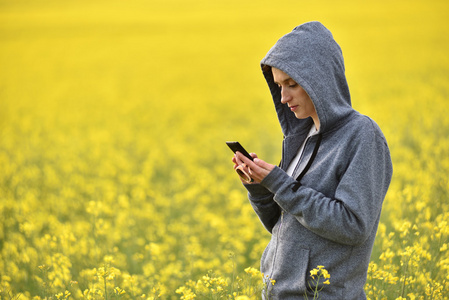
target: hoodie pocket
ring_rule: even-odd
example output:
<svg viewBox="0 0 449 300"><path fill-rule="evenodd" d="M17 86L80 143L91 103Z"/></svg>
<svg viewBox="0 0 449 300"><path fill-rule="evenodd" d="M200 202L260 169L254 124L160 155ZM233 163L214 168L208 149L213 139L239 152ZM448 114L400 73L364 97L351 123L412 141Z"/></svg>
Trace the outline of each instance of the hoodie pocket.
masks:
<svg viewBox="0 0 449 300"><path fill-rule="evenodd" d="M299 247L297 243L286 241L282 241L279 246L275 264L273 266L272 279L276 280L273 291L280 296L284 296L303 295L307 289L307 274L309 262L309 250Z"/></svg>

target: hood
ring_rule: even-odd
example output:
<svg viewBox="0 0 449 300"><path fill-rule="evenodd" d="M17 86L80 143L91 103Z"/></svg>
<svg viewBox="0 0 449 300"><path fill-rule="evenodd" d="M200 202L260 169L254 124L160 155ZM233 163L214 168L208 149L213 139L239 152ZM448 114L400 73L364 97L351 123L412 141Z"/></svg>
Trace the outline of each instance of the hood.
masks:
<svg viewBox="0 0 449 300"><path fill-rule="evenodd" d="M298 26L277 41L261 62L263 73L269 86L284 136L289 137L298 134L303 134L308 131L313 123L311 118L301 120L296 118L294 114L288 109L287 105L281 104L281 90L274 82L270 66L283 71L299 84L309 95L316 109L320 123L320 132L324 134L342 122L352 111L349 89L346 80L344 62L341 49L334 39L330 31L319 22L309 22Z"/></svg>

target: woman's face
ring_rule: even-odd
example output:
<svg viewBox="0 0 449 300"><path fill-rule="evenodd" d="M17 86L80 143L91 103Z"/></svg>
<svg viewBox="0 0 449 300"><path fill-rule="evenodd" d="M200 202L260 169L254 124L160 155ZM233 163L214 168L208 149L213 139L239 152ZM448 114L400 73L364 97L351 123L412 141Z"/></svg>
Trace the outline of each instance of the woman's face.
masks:
<svg viewBox="0 0 449 300"><path fill-rule="evenodd" d="M300 119L304 119L310 117L313 119L316 127L319 128L319 122L317 114L313 103L306 91L287 74L284 72L276 68L272 68L272 73L274 78L274 82L281 88L281 103L287 104L291 111L295 114L296 118Z"/></svg>

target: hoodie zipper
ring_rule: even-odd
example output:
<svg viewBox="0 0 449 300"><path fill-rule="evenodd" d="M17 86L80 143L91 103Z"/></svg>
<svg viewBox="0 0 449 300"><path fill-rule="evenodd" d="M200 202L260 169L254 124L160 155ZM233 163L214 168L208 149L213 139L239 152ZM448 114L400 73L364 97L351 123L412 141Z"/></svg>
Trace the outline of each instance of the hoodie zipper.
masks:
<svg viewBox="0 0 449 300"><path fill-rule="evenodd" d="M272 263L271 273L269 279L276 279L271 277L273 276L274 270L275 265L278 252L280 238L283 225L284 212L285 211L281 210L281 218L277 234L276 240L276 244L275 253L273 258ZM313 135L306 138L303 151L302 151L297 167L299 166L304 156L305 151L308 143L312 137ZM317 151L321 140L321 137L319 137L316 145L314 151L315 152ZM297 172L296 166L292 174L292 177L296 171ZM314 158L314 154L312 154L312 162ZM305 175L303 174L302 173L299 177L303 177L301 175ZM306 169L308 169L308 166L306 166ZM268 286L268 281L267 283L267 288Z"/></svg>
<svg viewBox="0 0 449 300"><path fill-rule="evenodd" d="M278 253L279 241L283 224L284 211L281 211L281 218L279 226L276 240L276 244L275 253L272 261L272 265L270 277L268 278L269 280L272 279L277 280L274 278L272 278L272 276L274 272L274 270L276 259ZM268 283L270 282L267 282L267 286L268 288Z"/></svg>
<svg viewBox="0 0 449 300"><path fill-rule="evenodd" d="M283 225L284 212L285 211L281 210L281 218L277 234L276 240L276 244L274 256L272 260L271 273L268 279L268 280L272 279L277 280L274 278L272 278L275 269L275 265L278 252L279 242ZM297 164L297 165L293 171L292 176L293 176L299 166L300 163L303 158L304 154L304 151L310 138L310 136L306 138L304 148L302 152L299 160ZM267 281L267 289L269 286ZM283 162L282 160L281 163Z"/></svg>

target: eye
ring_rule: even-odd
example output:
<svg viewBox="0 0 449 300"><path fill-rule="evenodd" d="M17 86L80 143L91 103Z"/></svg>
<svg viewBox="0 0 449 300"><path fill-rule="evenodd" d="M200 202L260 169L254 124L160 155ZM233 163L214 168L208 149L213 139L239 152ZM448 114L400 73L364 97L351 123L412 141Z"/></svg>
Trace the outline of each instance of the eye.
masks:
<svg viewBox="0 0 449 300"><path fill-rule="evenodd" d="M293 88L299 85L295 82L292 83L288 86L291 88Z"/></svg>

